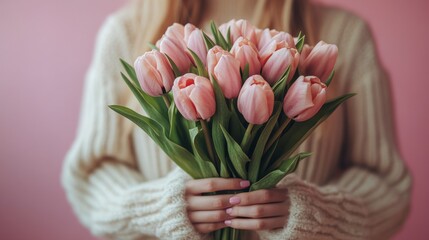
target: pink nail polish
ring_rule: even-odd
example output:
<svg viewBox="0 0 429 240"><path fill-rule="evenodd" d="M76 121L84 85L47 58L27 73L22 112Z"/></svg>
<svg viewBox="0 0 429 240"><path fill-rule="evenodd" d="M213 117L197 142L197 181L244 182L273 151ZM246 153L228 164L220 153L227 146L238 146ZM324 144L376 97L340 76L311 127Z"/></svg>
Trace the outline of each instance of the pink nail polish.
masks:
<svg viewBox="0 0 429 240"><path fill-rule="evenodd" d="M229 214L233 213L232 212L232 208L228 208L227 210L226 208L226 213Z"/></svg>
<svg viewBox="0 0 429 240"><path fill-rule="evenodd" d="M225 222L225 225L229 226L233 223L232 222L231 220L225 220L224 224Z"/></svg>
<svg viewBox="0 0 429 240"><path fill-rule="evenodd" d="M240 199L239 197L231 197L229 200L230 204L239 204L241 200Z"/></svg>
<svg viewBox="0 0 429 240"><path fill-rule="evenodd" d="M247 181L242 181L240 182L240 186L243 188L249 187L250 185L250 181L245 180Z"/></svg>

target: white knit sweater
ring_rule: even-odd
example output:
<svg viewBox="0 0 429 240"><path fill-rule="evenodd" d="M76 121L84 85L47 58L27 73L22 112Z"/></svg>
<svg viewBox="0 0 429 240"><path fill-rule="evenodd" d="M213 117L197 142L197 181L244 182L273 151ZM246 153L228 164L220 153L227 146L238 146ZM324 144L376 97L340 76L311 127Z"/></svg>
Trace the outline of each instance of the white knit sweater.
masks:
<svg viewBox="0 0 429 240"><path fill-rule="evenodd" d="M305 141L300 150L314 152L313 156L300 164L296 174L286 177L277 187L288 187L291 203L289 220L285 228L274 231L262 231L257 233L260 239L386 239L396 232L407 216L410 202L411 178L396 148L388 80L378 61L372 38L367 26L358 18L338 10L323 9L318 19L320 39L330 43L336 43L340 50L336 78L329 90L330 98L348 92L359 94L341 107ZM121 80L119 73L121 69L117 59L123 58L131 62L132 51L136 43L134 39L135 25L123 12L109 17L99 33L93 61L87 75L78 134L66 158L63 169L62 182L68 198L79 220L96 235L111 239L207 239L195 231L187 218L183 196L184 183L189 177L179 169L174 170L174 165L148 136L126 119L108 109L109 104L129 105L139 109L129 90Z"/></svg>

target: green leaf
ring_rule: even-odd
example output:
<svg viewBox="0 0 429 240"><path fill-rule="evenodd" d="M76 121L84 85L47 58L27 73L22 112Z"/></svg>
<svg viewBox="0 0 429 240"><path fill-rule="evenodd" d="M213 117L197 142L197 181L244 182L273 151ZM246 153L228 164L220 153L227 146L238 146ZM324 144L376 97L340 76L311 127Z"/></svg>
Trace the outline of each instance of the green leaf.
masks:
<svg viewBox="0 0 429 240"><path fill-rule="evenodd" d="M228 42L220 31L218 31L220 40L221 42L221 47L222 45L224 49L228 51L230 51L232 46L229 44L228 43Z"/></svg>
<svg viewBox="0 0 429 240"><path fill-rule="evenodd" d="M239 116L239 112L236 106L236 101L233 100L235 99L231 99L230 102L231 117L230 119L229 128L231 131L230 133L233 138L238 142L241 141L246 130Z"/></svg>
<svg viewBox="0 0 429 240"><path fill-rule="evenodd" d="M219 45L220 47L220 40L218 34L218 29L214 21L211 21L210 25L211 31L213 35L216 45Z"/></svg>
<svg viewBox="0 0 429 240"><path fill-rule="evenodd" d="M333 70L326 81L325 82L326 86L329 86L335 74L335 70Z"/></svg>
<svg viewBox="0 0 429 240"><path fill-rule="evenodd" d="M217 172L216 168L213 163L210 159L207 152L204 136L204 133L196 127L194 128L189 130L189 131L191 138L193 151L198 161L201 173L204 178L219 177L219 175Z"/></svg>
<svg viewBox="0 0 429 240"><path fill-rule="evenodd" d="M159 138L162 134L164 130L160 124L154 120L137 113L134 111L126 107L122 106L114 105L110 105L109 108L130 120L145 131L147 134L155 140L155 142L158 142Z"/></svg>
<svg viewBox="0 0 429 240"><path fill-rule="evenodd" d="M246 64L243 70L240 67L240 72L242 77L242 81L243 83L248 79L249 75L249 63L246 63Z"/></svg>
<svg viewBox="0 0 429 240"><path fill-rule="evenodd" d="M263 156L264 162L263 160L261 166L260 164L259 172L258 179L259 177L259 176L263 176L266 171L267 167L268 168L271 161L272 157L274 153L277 148L278 144L278 140L276 141L275 141L273 145L269 148Z"/></svg>
<svg viewBox="0 0 429 240"><path fill-rule="evenodd" d="M277 122L282 109L282 104L279 102L275 102L275 112L268 121L259 137L253 152L249 166L249 180L253 183L257 181L262 158L266 144Z"/></svg>
<svg viewBox="0 0 429 240"><path fill-rule="evenodd" d="M179 69L172 59L166 54L165 55L167 58L171 66L173 71L176 78L182 75Z"/></svg>
<svg viewBox="0 0 429 240"><path fill-rule="evenodd" d="M150 117L154 119L161 124L164 128L169 129L168 116L168 111L163 100L159 97L154 97L150 96L134 84L122 73L121 74L124 81L130 89L141 105L144 110L148 115Z"/></svg>
<svg viewBox="0 0 429 240"><path fill-rule="evenodd" d="M207 51L214 47L216 45L214 41L213 43L213 40L204 32L203 31L203 36L205 44L206 45Z"/></svg>
<svg viewBox="0 0 429 240"><path fill-rule="evenodd" d="M356 94L347 94L327 102L322 107L317 114L310 119L306 121L302 122L295 122L279 140L279 145L282 148L277 148L273 156L274 161L270 164L271 168L269 169L274 169L279 166L282 160L288 158L298 147L312 132L316 127L329 117L329 115L333 113L337 107L341 105L345 101Z"/></svg>
<svg viewBox="0 0 429 240"><path fill-rule="evenodd" d="M224 178L230 177L230 173L228 172L228 168L231 168L228 164L226 153L226 144L224 136L222 132L221 127L227 128L228 127L231 114L227 106L223 93L214 76L211 76L211 78L215 94L216 102L216 112L212 119L212 135L215 151L221 163L221 171L220 176Z"/></svg>
<svg viewBox="0 0 429 240"><path fill-rule="evenodd" d="M228 45L231 46L233 45L232 40L230 34L231 31L229 30L231 30L229 26L227 32L227 37L226 35Z"/></svg>
<svg viewBox="0 0 429 240"><path fill-rule="evenodd" d="M155 45L153 43L149 42L148 44L151 49L159 51L159 48Z"/></svg>
<svg viewBox="0 0 429 240"><path fill-rule="evenodd" d="M241 179L247 179L247 163L251 162L250 161L248 157L243 151L239 144L235 141L223 126L221 126L221 129L223 133L227 143L227 148L230 160L236 171Z"/></svg>
<svg viewBox="0 0 429 240"><path fill-rule="evenodd" d="M210 25L213 36L215 39L215 43L221 47L225 50L229 51L230 49L227 42L222 34L218 29L214 21L213 22L212 20Z"/></svg>
<svg viewBox="0 0 429 240"><path fill-rule="evenodd" d="M195 66L191 66L189 71L190 73L194 73L194 74L198 75L198 70Z"/></svg>
<svg viewBox="0 0 429 240"><path fill-rule="evenodd" d="M296 49L297 49L300 54L302 50L305 42L305 35L303 35L302 36L301 31L298 36L298 40L296 44Z"/></svg>
<svg viewBox="0 0 429 240"><path fill-rule="evenodd" d="M134 67L127 63L125 60L121 59L120 60L120 61L123 67L127 73L128 75L136 86L141 89L141 86L139 81L138 81Z"/></svg>
<svg viewBox="0 0 429 240"><path fill-rule="evenodd" d="M290 72L290 65L286 70L284 74L282 76L279 81L277 81L273 87L273 89L276 102L277 101L283 102L284 97L286 93L287 80L289 76Z"/></svg>
<svg viewBox="0 0 429 240"><path fill-rule="evenodd" d="M282 162L278 169L276 169L271 172L265 176L257 182L251 185L250 190L250 191L254 191L262 189L269 189L275 187L277 183L283 179L286 175L295 171L300 161L301 160L311 156L311 153L301 153L297 155Z"/></svg>
<svg viewBox="0 0 429 240"><path fill-rule="evenodd" d="M194 155L180 145L176 144L167 138L165 131L160 124L156 121L152 119L139 114L132 110L126 107L114 105L111 105L110 108L133 122L147 133L164 151L177 165L194 178L202 178L201 173L195 169L196 161Z"/></svg>
<svg viewBox="0 0 429 240"><path fill-rule="evenodd" d="M198 75L201 76L208 77L208 74L206 69L203 63L196 53L190 49L188 47L188 50L190 53L195 63L198 70Z"/></svg>
<svg viewBox="0 0 429 240"><path fill-rule="evenodd" d="M177 114L177 109L174 102L172 102L168 111L170 127L169 132L169 138L174 142L178 144L181 144L180 138L177 129L178 131L178 123L177 118L178 112Z"/></svg>

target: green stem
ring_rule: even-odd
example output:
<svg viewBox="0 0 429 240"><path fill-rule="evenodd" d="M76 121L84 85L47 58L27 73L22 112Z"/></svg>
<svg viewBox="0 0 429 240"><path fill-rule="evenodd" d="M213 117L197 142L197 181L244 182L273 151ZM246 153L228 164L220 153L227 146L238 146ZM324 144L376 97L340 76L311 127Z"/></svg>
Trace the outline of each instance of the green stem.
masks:
<svg viewBox="0 0 429 240"><path fill-rule="evenodd" d="M207 122L204 120L200 120L206 144L209 156L212 161L216 167L217 169L219 166L219 164L218 164L214 154L212 141L211 140L211 135L207 125Z"/></svg>
<svg viewBox="0 0 429 240"><path fill-rule="evenodd" d="M254 124L249 123L242 140L240 145L245 152L247 152L247 151L250 146L249 146L251 138L251 133L254 127Z"/></svg>
<svg viewBox="0 0 429 240"><path fill-rule="evenodd" d="M222 229L215 231L213 235L214 235L214 240L221 240L222 236Z"/></svg>
<svg viewBox="0 0 429 240"><path fill-rule="evenodd" d="M162 97L167 107L167 109L170 108L171 103L169 98L167 94L163 94Z"/></svg>
<svg viewBox="0 0 429 240"><path fill-rule="evenodd" d="M239 230L232 228L231 232L232 240L239 240L239 239L240 235L239 237L240 230Z"/></svg>
<svg viewBox="0 0 429 240"><path fill-rule="evenodd" d="M289 124L291 121L290 117L289 119L288 117L277 130L274 134L270 139L265 148L264 153L276 142L286 128Z"/></svg>

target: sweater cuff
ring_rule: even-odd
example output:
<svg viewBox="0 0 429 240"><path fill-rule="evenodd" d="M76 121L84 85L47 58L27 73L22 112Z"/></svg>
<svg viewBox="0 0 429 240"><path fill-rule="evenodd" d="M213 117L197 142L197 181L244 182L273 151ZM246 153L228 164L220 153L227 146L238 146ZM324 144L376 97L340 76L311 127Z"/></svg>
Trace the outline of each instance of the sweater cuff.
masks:
<svg viewBox="0 0 429 240"><path fill-rule="evenodd" d="M185 184L187 180L192 179L178 167L164 178L160 180L160 183L155 182L151 183L145 183L130 190L134 193L130 195L131 200L128 204L133 207L134 212L134 216L130 223L132 227L144 234L146 229L151 229L155 231L153 234L159 239L174 240L203 240L204 236L196 232L188 218L185 199ZM148 184L158 184L159 192L154 192L150 193L150 200L147 192ZM145 201L141 202L144 197Z"/></svg>
<svg viewBox="0 0 429 240"><path fill-rule="evenodd" d="M96 235L118 239L135 239L144 236L154 236L160 239L189 240L199 240L204 239L204 236L195 231L187 216L186 203L184 196L185 186L185 182L191 178L179 168L177 168L164 177L159 179L147 182L141 181L141 175L123 165L111 163L105 163L96 171L91 175L90 180L89 197L85 201L93 207L88 207L90 214L90 225L92 232Z"/></svg>
<svg viewBox="0 0 429 240"><path fill-rule="evenodd" d="M353 240L368 239L369 232L369 228L366 222L368 211L364 206L363 202L341 191L336 186L329 186L321 188L301 180L294 174L286 177L278 186L280 188L287 188L288 190L290 201L289 218L287 223L284 228L270 231L262 231L258 232L261 239L266 240L295 239L319 240L328 239L336 239Z"/></svg>

